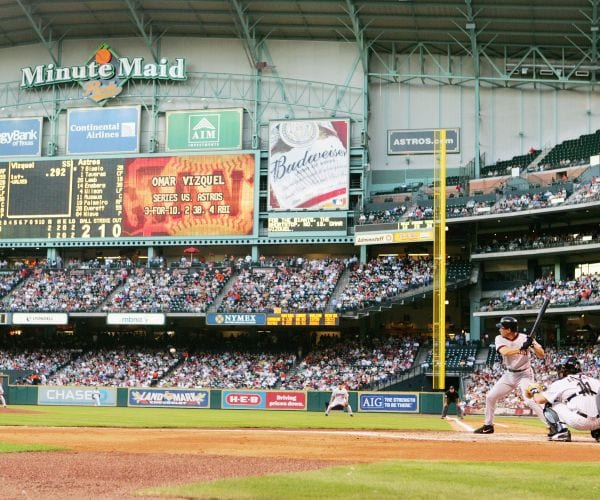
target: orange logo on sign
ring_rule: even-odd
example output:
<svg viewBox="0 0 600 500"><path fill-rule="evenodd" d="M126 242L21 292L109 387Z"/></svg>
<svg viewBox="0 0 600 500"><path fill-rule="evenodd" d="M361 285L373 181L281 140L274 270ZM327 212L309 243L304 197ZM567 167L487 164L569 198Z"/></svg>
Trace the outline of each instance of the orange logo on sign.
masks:
<svg viewBox="0 0 600 500"><path fill-rule="evenodd" d="M83 88L83 96L97 103L102 103L106 100L114 97L122 92L122 86L126 79L115 77L108 79L98 79L79 82ZM99 66L108 65L114 67L114 74L118 75L118 57L113 53L111 48L106 44L102 44L96 51L94 55L90 60L94 60Z"/></svg>

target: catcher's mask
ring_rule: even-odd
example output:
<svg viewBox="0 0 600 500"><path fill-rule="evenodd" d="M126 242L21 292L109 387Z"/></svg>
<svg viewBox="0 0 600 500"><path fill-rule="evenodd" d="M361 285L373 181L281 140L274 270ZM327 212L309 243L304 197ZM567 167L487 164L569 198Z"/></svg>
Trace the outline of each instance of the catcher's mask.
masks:
<svg viewBox="0 0 600 500"><path fill-rule="evenodd" d="M560 378L564 377L571 374L576 374L581 372L581 365L578 359L574 357L568 357L558 368L558 374Z"/></svg>

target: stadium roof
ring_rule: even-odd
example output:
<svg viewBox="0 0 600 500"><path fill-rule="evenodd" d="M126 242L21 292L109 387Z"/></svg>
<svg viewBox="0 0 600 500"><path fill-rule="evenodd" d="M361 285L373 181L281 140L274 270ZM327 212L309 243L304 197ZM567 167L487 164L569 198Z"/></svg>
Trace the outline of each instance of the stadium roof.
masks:
<svg viewBox="0 0 600 500"><path fill-rule="evenodd" d="M600 0L438 0L434 1L414 0L120 0L85 1L77 0L0 0L0 49L42 42L52 53L59 42L66 39L140 37L152 48L163 37L179 37L238 38L244 41L251 56L262 40L308 40L351 41L363 48L382 53L407 53L421 45L434 52L469 55L474 49L498 56L515 58L525 55L533 47L545 56L565 61L586 59L589 64L595 65L597 59Z"/></svg>

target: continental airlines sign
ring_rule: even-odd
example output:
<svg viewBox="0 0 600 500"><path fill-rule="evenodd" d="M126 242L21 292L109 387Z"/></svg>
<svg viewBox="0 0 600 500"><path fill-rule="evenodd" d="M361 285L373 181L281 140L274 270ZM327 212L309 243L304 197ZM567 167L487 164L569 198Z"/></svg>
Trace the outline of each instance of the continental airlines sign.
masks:
<svg viewBox="0 0 600 500"><path fill-rule="evenodd" d="M52 63L33 67L26 67L21 69L21 88L30 88L77 82L83 86L84 96L98 103L102 103L107 99L114 97L120 93L125 82L130 79L141 79L154 80L159 79L176 81L187 80L185 58L177 58L172 62L165 58L161 58L158 62L145 62L143 57L128 58L119 56L106 44L102 44L87 62L81 65L61 67Z"/></svg>

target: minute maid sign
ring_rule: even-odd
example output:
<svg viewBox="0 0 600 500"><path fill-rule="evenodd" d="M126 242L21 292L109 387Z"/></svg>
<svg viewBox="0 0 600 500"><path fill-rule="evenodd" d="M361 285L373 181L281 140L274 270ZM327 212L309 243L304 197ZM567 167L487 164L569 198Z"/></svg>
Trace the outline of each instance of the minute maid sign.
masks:
<svg viewBox="0 0 600 500"><path fill-rule="evenodd" d="M166 58L162 58L157 62L145 62L144 57L136 57L132 58L120 57L106 44L102 44L88 62L80 65L61 67L52 63L33 67L26 67L21 69L21 88L30 88L77 82L83 87L83 96L102 105L107 99L112 98L120 93L125 82L130 79L163 80L186 80L185 58L176 58L171 64Z"/></svg>

